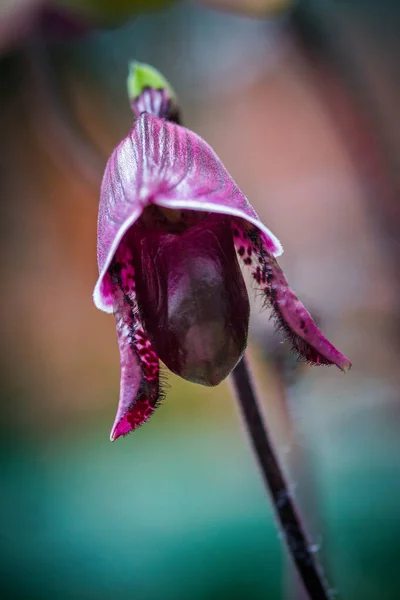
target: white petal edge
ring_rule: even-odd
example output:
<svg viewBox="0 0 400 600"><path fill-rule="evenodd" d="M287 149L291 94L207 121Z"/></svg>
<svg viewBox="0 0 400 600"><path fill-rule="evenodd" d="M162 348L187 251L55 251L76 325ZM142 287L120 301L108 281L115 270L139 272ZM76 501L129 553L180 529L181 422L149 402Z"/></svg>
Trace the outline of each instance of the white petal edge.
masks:
<svg viewBox="0 0 400 600"><path fill-rule="evenodd" d="M97 308L109 314L113 313L112 303L110 306L104 302L101 292L101 284L122 239L126 232L139 218L143 211L143 207L141 205L123 224L118 231L110 248L103 266L96 283L93 294L94 303Z"/></svg>
<svg viewBox="0 0 400 600"><path fill-rule="evenodd" d="M272 242L275 247L273 254L276 258L283 254L283 246L279 240L258 218L254 218L239 209L236 209L228 207L223 204L217 204L208 202L204 202L200 200L195 201L162 199L158 198L154 200L154 204L167 208L184 210L186 209L198 211L206 211L219 214L225 214L234 217L238 217L243 219L254 225L266 235Z"/></svg>
<svg viewBox="0 0 400 600"><path fill-rule="evenodd" d="M243 211L226 206L223 204L218 204L196 200L196 201L161 199L157 198L153 204L167 208L185 210L206 211L218 214L225 214L234 217L239 217L254 225L266 235L271 241L275 247L273 254L276 258L283 253L283 248L277 237L259 220L248 215ZM124 223L118 231L107 255L107 257L94 289L93 298L96 307L101 310L111 315L113 311L112 305L105 304L101 292L101 284L103 279L106 274L111 262L120 242L128 229L137 221L143 211L143 207L141 205Z"/></svg>

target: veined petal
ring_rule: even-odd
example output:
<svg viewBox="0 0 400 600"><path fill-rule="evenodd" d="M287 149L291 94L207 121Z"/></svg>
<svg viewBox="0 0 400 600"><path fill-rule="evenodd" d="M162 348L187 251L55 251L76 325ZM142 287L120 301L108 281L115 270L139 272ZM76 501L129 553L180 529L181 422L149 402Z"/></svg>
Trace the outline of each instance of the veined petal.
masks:
<svg viewBox="0 0 400 600"><path fill-rule="evenodd" d="M282 254L282 248L278 240L263 224L246 198L209 145L197 135L183 127L152 115L145 113L138 118L129 134L114 151L107 164L102 184L98 220L98 265L100 274L94 292L94 300L97 307L108 312L112 312L112 296L108 270L119 244L127 230L137 221L146 206L153 204L170 209L189 210L223 214L243 219L263 232L263 240L268 252L275 256Z"/></svg>
<svg viewBox="0 0 400 600"><path fill-rule="evenodd" d="M178 107L172 98L167 94L166 90L148 87L143 89L140 95L131 102L132 110L137 119L140 117L142 113L147 113L155 116L175 123L180 124L180 116Z"/></svg>
<svg viewBox="0 0 400 600"><path fill-rule="evenodd" d="M316 365L325 365L334 364L343 371L348 371L351 366L350 361L327 340L320 331L309 313L291 289L284 275L275 258L270 252L261 232L255 227L251 227L239 220L232 222L232 227L236 249L244 264L249 267L258 286L264 292L266 301L274 311L278 327L282 328L290 341L295 351L306 361Z"/></svg>
<svg viewBox="0 0 400 600"><path fill-rule="evenodd" d="M121 365L120 394L116 417L111 433L112 441L138 427L150 417L159 402L160 393L159 372L159 361L142 326L136 303L135 274L131 255L128 247L121 243L119 247L110 269L110 275L113 288L113 308L115 317Z"/></svg>

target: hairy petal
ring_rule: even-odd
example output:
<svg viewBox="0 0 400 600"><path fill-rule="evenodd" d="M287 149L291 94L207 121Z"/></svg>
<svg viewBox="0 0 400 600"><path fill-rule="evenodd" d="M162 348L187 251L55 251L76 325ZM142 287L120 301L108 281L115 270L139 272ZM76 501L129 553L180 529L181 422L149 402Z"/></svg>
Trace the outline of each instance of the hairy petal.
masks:
<svg viewBox="0 0 400 600"><path fill-rule="evenodd" d="M251 270L253 277L260 289L264 292L266 301L274 311L278 327L282 329L290 340L295 351L306 361L316 365L327 365L334 364L343 371L347 371L351 366L350 361L327 340L320 331L309 313L291 289L284 275L275 258L269 251L262 232L255 227L249 226L239 220L235 220L232 225L236 249L244 264Z"/></svg>
<svg viewBox="0 0 400 600"><path fill-rule="evenodd" d="M198 211L238 217L256 226L263 233L265 246L270 253L277 256L283 251L276 237L262 224L253 208L227 171L220 160L207 143L191 131L174 123L144 112L139 116L129 134L114 151L107 164L101 189L98 224L98 256L99 278L94 291L94 300L97 307L108 312L112 312L112 298L107 272L119 244L126 232L140 217L145 207L151 204L170 209Z"/></svg>
<svg viewBox="0 0 400 600"><path fill-rule="evenodd" d="M110 269L113 288L113 308L116 321L117 336L120 354L121 373L120 384L120 395L116 417L111 433L112 441L138 427L148 419L154 411L159 402L160 394L159 371L159 361L142 326L136 304L135 275L131 254L126 245L121 243Z"/></svg>

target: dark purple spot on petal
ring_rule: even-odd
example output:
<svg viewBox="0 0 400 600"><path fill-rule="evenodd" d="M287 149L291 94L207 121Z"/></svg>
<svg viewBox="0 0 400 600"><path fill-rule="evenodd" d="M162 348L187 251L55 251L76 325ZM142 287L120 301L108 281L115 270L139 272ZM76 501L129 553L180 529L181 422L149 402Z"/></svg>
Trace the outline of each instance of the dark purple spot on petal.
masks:
<svg viewBox="0 0 400 600"><path fill-rule="evenodd" d="M112 440L128 433L143 423L154 411L160 400L159 361L143 328L140 319L134 289L134 283L135 271L131 260L124 260L131 255L131 250L126 245L123 240L118 249L114 260L109 270L114 281L113 300L113 308L116 321L118 342L120 352L121 370L120 395L117 413L111 436Z"/></svg>
<svg viewBox="0 0 400 600"><path fill-rule="evenodd" d="M266 301L273 309L278 328L282 330L291 342L294 349L304 360L317 365L324 364L334 364L344 371L348 370L351 365L350 361L342 354L325 338L316 325L311 316L291 289L285 277L276 260L267 248L263 240L263 234L255 227L248 233L246 229L247 225L243 225L242 231L237 225L241 234L235 242L239 256L243 256L241 242L247 235L251 241L254 255L258 258L258 263L262 266L255 267L253 261L249 256L242 261L252 269L253 276L264 292Z"/></svg>

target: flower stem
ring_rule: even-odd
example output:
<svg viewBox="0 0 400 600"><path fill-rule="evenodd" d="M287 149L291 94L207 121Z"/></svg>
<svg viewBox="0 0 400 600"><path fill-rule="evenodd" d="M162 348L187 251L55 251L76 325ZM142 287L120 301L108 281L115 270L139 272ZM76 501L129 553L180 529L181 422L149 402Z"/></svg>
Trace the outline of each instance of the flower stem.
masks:
<svg viewBox="0 0 400 600"><path fill-rule="evenodd" d="M250 440L257 457L265 483L269 491L291 556L297 568L300 577L311 600L326 600L331 599L332 595L318 566L312 546L307 538L296 507L287 483L275 454L268 432L261 415L246 359L244 356L233 371L233 382L237 393L239 404L246 426Z"/></svg>

